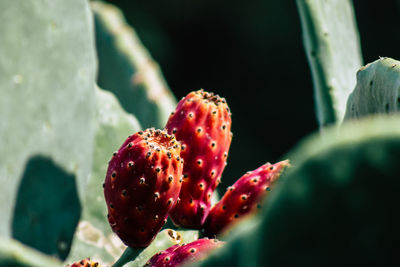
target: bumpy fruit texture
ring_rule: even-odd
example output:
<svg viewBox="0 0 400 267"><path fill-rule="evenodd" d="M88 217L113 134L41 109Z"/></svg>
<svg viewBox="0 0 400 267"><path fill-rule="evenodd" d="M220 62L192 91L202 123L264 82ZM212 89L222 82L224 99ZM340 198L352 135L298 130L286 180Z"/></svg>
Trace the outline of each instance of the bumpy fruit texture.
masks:
<svg viewBox="0 0 400 267"><path fill-rule="evenodd" d="M109 164L104 185L104 194L108 209L108 220L113 230L125 244L131 247L147 247L167 220L168 213L175 204L178 198L182 182L183 160L179 157L181 146L176 139L165 131L150 129L131 135L113 156Z"/></svg>
<svg viewBox="0 0 400 267"><path fill-rule="evenodd" d="M216 249L222 246L225 243L214 239L202 238L185 245L175 245L171 247L166 250L156 254L146 263L145 267L180 267L188 265L203 260L208 257L209 254Z"/></svg>
<svg viewBox="0 0 400 267"><path fill-rule="evenodd" d="M179 102L175 112L172 113L165 127L169 134L174 134L182 145L182 150L181 155L184 160L183 179L182 189L179 198L181 199L170 213L170 216L176 226L198 229L201 228L211 208L211 198L212 194L220 182L221 175L225 166L232 137L231 128L231 114L225 99L213 94L199 90L201 91L191 92Z"/></svg>
<svg viewBox="0 0 400 267"><path fill-rule="evenodd" d="M279 177L283 170L289 165L289 161L285 160L274 164L267 163L261 166L254 171L248 172L235 182L232 186L228 187L227 191L218 203L214 205L209 215L205 224L205 236L214 237L221 233L222 233L232 226L241 218L254 213L257 209L261 207L260 204L268 194L273 184Z"/></svg>
<svg viewBox="0 0 400 267"><path fill-rule="evenodd" d="M67 267L101 267L98 262L91 261L90 258L86 258L88 259L84 259L78 262L76 262L71 265L67 265Z"/></svg>

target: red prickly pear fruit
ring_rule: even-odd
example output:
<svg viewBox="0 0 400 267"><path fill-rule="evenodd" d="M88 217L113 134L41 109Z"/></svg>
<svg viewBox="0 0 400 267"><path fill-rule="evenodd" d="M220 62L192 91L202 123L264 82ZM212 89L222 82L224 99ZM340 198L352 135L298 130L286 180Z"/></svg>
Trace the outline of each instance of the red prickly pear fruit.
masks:
<svg viewBox="0 0 400 267"><path fill-rule="evenodd" d="M213 252L216 249L224 245L224 242L219 241L216 239L211 239L203 238L192 242L185 245L175 245L163 251L158 253L151 258L145 265L145 267L180 267L188 265L197 262L201 261L207 258L209 254Z"/></svg>
<svg viewBox="0 0 400 267"><path fill-rule="evenodd" d="M87 259L84 259L78 262L76 262L71 265L67 265L67 267L101 267L98 262L91 261L90 258L85 258Z"/></svg>
<svg viewBox="0 0 400 267"><path fill-rule="evenodd" d="M104 184L104 194L108 210L108 220L113 230L127 246L136 248L148 246L155 237L167 220L168 213L177 202L182 182L183 161L180 156L181 145L174 137L163 130L156 130L152 128L136 133L128 138L110 160Z"/></svg>
<svg viewBox="0 0 400 267"><path fill-rule="evenodd" d="M232 138L231 127L231 114L225 99L211 93L200 90L195 92L191 92L179 102L175 111L171 115L165 127L169 134L174 134L176 138L182 145L181 155L184 160L183 179L182 189L179 198L181 199L170 213L170 217L175 225L186 228L201 229L204 222L211 208L211 196L219 183L221 175L226 164L228 153Z"/></svg>
<svg viewBox="0 0 400 267"><path fill-rule="evenodd" d="M220 201L215 204L210 212L205 224L204 235L210 237L214 237L221 233L225 232L229 228L233 226L240 218L254 214L257 209L261 207L259 203L261 203L267 195L273 183L277 180L284 169L290 165L288 159L274 164L267 163L261 166L254 171L248 172L235 182L234 185L230 186Z"/></svg>

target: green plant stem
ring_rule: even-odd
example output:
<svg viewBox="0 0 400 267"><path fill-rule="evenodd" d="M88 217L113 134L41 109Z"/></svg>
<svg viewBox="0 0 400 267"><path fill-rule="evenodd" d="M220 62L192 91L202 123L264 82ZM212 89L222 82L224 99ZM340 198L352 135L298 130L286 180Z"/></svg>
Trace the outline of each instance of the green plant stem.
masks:
<svg viewBox="0 0 400 267"><path fill-rule="evenodd" d="M128 263L129 262L134 260L144 249L144 248L136 248L127 247L124 252L118 260L111 266L114 267L121 267Z"/></svg>

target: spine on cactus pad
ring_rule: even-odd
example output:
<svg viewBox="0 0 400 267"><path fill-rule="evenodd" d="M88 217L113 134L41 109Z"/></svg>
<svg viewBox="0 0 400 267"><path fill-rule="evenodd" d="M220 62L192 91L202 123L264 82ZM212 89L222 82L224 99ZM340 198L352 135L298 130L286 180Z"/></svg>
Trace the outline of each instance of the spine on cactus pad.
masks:
<svg viewBox="0 0 400 267"><path fill-rule="evenodd" d="M184 245L175 245L163 251L158 253L151 258L145 265L145 267L179 267L204 260L211 253L216 249L224 245L224 242L219 241L216 239L211 239L203 238Z"/></svg>
<svg viewBox="0 0 400 267"><path fill-rule="evenodd" d="M267 195L270 190L273 183L277 180L284 169L289 166L289 161L285 160L274 164L267 163L261 166L254 171L248 172L235 182L232 186L228 187L227 191L218 203L214 205L206 220L204 231L205 236L214 237L227 230L243 217L254 213L257 209L261 207L260 204Z"/></svg>
<svg viewBox="0 0 400 267"><path fill-rule="evenodd" d="M179 102L176 109L170 116L165 128L169 134L174 134L176 138L182 145L181 155L184 160L183 179L182 189L179 198L181 199L169 214L174 224L181 227L199 229L201 228L208 214L211 207L211 198L212 194L220 182L221 175L225 166L232 137L231 128L231 114L225 99L211 93L200 90L195 92L191 92Z"/></svg>
<svg viewBox="0 0 400 267"><path fill-rule="evenodd" d="M119 150L113 154L109 164L103 188L108 210L108 220L113 230L128 247L147 247L167 220L168 213L175 204L178 198L182 182L183 161L180 155L181 146L174 137L161 130L147 129L128 137Z"/></svg>

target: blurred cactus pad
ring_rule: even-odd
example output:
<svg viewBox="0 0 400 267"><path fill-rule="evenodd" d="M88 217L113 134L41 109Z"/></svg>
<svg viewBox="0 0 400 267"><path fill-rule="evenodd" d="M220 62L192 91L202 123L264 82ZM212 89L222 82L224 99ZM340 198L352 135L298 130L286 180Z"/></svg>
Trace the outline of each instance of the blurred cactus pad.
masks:
<svg viewBox="0 0 400 267"><path fill-rule="evenodd" d="M346 119L355 119L364 117L373 114L385 114L398 113L400 106L400 62L390 58L381 58L361 68L357 74L357 85L347 101Z"/></svg>
<svg viewBox="0 0 400 267"><path fill-rule="evenodd" d="M37 250L63 260L69 253L73 234L79 219L81 208L80 200L84 199L87 180L92 168L93 149L95 132L95 86L96 62L91 14L89 4L83 0L61 1L30 1L19 0L11 2L0 1L0 19L6 23L1 23L0 62L1 89L0 106L0 135L2 151L0 170L0 180L3 185L0 196L2 216L0 224L0 234L4 239L14 238ZM18 242L8 249L19 249ZM14 258L17 263L20 258Z"/></svg>
<svg viewBox="0 0 400 267"><path fill-rule="evenodd" d="M203 237L204 229L179 229L170 223L166 224L148 247L140 249L126 247L110 227L102 188L109 161L113 154L129 135L149 127L164 128L169 116L178 104L159 66L116 6L100 1L76 0L2 0L0 4L0 133L1 146L0 165L0 212L0 267L34 267L65 266L89 257L103 266L143 266L154 255L171 247L190 243ZM351 0L297 0L298 24L302 29L305 54L309 62L314 88L315 114L321 129L309 134L287 153L282 152L281 160L289 159L292 166L276 183L255 215L242 220L221 237L224 245L196 266L240 266L339 265L348 264L380 265L397 263L398 242L400 238L399 221L397 217L400 159L400 118L398 113L400 100L400 61L386 56L364 66L353 4ZM247 131L257 131L266 125L274 132L274 120L281 120L275 113L256 114L259 123ZM254 147L246 145L250 141L235 135L234 141L249 149L245 151L229 150L256 163L270 159L251 157ZM258 141L261 151L271 143L284 144L287 140L269 140L267 135ZM285 106L286 99L274 99L284 109L303 110L302 101L297 107ZM243 91L257 97L260 89L243 86ZM235 99L233 104L244 109L253 103ZM235 134L235 119L234 112L231 131ZM214 193L213 206L218 200L218 192ZM246 170L234 175L238 179ZM287 122L296 135L297 129ZM222 181L235 178L222 176ZM201 88L187 88L189 92ZM224 182L219 188L226 189Z"/></svg>
<svg viewBox="0 0 400 267"><path fill-rule="evenodd" d="M339 129L335 127L327 128L323 136L316 134L303 141L287 156L292 159L293 166L271 194L263 211L261 222L249 230L245 225L237 229L235 236L231 237L220 253L212 256L203 266L295 266L305 262L321 266L327 264L340 265L345 262L354 265L373 265L378 266L383 263L394 263L396 259L397 241L400 237L400 231L397 226L400 222L395 211L398 204L397 195L399 184L398 174L400 163L400 138L399 115L388 118L367 118L361 121L346 123Z"/></svg>
<svg viewBox="0 0 400 267"><path fill-rule="evenodd" d="M175 99L162 75L160 70L156 62L151 57L140 41L133 28L128 26L120 10L112 5L101 2L93 1L91 4L94 16L96 45L97 49L99 68L98 83L100 87L112 91L117 97L124 109L129 112L135 114L141 124L145 128L151 127L162 128L167 120L169 114L174 108L176 104Z"/></svg>

